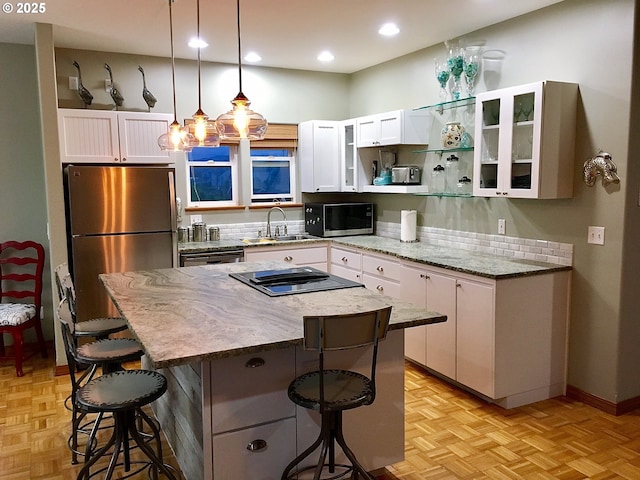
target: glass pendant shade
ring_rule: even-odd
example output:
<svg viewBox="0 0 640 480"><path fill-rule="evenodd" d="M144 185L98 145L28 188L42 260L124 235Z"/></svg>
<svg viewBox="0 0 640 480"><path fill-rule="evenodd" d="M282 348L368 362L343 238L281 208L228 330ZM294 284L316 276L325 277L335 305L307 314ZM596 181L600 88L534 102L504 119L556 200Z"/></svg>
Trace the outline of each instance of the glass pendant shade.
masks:
<svg viewBox="0 0 640 480"><path fill-rule="evenodd" d="M168 132L161 135L158 139L158 144L162 151L170 150L177 151L190 151L197 142L196 138L190 133L188 128L182 126L175 120L170 126Z"/></svg>
<svg viewBox="0 0 640 480"><path fill-rule="evenodd" d="M220 115L216 122L220 131L221 137L227 139L236 139L247 138L251 140L260 140L264 138L268 125L267 120L260 114L250 109L250 102L242 92L239 92L237 96L231 101L233 108L227 112Z"/></svg>
<svg viewBox="0 0 640 480"><path fill-rule="evenodd" d="M208 116L199 108L197 112L192 117L194 122L188 125L188 132L194 137L196 144L193 146L208 147L216 147L220 145L220 136L216 122L210 121Z"/></svg>

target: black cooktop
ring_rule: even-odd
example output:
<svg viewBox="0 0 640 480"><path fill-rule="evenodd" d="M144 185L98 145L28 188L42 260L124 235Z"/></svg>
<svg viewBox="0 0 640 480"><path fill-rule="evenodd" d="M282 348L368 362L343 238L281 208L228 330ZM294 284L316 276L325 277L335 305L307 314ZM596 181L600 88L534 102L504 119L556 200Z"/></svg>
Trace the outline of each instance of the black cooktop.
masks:
<svg viewBox="0 0 640 480"><path fill-rule="evenodd" d="M276 270L267 270L237 273L232 273L228 275L269 296L277 296L356 287L364 287L362 284L330 274L314 268L305 266Z"/></svg>

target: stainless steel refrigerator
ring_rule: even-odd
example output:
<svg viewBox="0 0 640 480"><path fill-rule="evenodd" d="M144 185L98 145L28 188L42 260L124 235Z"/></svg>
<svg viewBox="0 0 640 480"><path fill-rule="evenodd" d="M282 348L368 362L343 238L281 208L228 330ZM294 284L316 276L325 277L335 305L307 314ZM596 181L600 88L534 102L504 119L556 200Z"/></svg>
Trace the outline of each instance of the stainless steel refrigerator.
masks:
<svg viewBox="0 0 640 480"><path fill-rule="evenodd" d="M175 267L178 262L174 169L161 167L124 167L69 165L64 171L65 198L69 268L74 282L77 296L77 314L80 321L103 316L118 316L117 312L98 277L99 273L109 273Z"/></svg>

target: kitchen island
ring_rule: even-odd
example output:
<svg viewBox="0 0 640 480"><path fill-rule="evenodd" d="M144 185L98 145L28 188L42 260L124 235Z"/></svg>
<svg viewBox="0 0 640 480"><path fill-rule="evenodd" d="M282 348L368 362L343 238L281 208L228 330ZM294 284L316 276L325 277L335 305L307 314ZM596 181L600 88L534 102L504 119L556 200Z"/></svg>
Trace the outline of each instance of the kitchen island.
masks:
<svg viewBox="0 0 640 480"><path fill-rule="evenodd" d="M159 369L168 377L169 391L156 403L156 413L187 479L278 479L283 467L312 441L319 429L317 413L296 408L286 395L287 385L295 376L316 367L316 354L302 350L303 315L345 314L393 305L388 337L380 346L377 374L379 389L375 404L345 414L345 432L356 453L368 469L378 469L404 458L404 328L445 321L444 316L359 287L276 297L269 297L230 277L228 273L283 268L290 266L281 262L259 262L120 273L103 275L101 279L114 303L146 350L145 367ZM366 372L366 360L352 352L341 352L340 364Z"/></svg>

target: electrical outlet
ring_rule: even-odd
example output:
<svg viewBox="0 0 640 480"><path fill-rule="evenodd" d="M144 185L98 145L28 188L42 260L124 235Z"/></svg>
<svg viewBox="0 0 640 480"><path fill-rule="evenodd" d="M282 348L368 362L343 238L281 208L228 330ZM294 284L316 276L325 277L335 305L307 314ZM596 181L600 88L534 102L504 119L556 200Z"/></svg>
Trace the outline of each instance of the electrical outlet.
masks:
<svg viewBox="0 0 640 480"><path fill-rule="evenodd" d="M78 77L73 77L71 76L68 78L69 82L69 89L72 90L78 90L79 83L78 82Z"/></svg>
<svg viewBox="0 0 640 480"><path fill-rule="evenodd" d="M605 227L589 226L588 229L588 243L590 244L605 245Z"/></svg>
<svg viewBox="0 0 640 480"><path fill-rule="evenodd" d="M111 86L111 80L109 79L105 79L104 82L104 87L106 92L110 92Z"/></svg>
<svg viewBox="0 0 640 480"><path fill-rule="evenodd" d="M504 235L505 233L506 235L506 220L504 219L499 219L498 222L498 234Z"/></svg>
<svg viewBox="0 0 640 480"><path fill-rule="evenodd" d="M193 223L198 223L202 222L202 215L191 215L190 218L191 225L195 224Z"/></svg>

